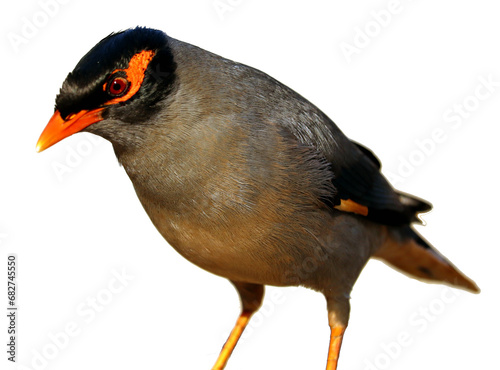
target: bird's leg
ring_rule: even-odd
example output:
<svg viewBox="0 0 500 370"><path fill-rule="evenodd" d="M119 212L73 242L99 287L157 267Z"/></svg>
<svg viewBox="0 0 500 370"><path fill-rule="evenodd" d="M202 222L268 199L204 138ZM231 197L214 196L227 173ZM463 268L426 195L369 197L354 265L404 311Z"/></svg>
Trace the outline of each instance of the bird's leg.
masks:
<svg viewBox="0 0 500 370"><path fill-rule="evenodd" d="M346 327L344 326L330 326L331 332L329 348L327 363L327 367L326 370L336 370L337 368L338 359L343 337Z"/></svg>
<svg viewBox="0 0 500 370"><path fill-rule="evenodd" d="M349 316L350 307L347 299L340 300L330 299L327 298L328 306L328 312L329 324L331 331L329 347L326 370L336 370L341 346L344 333L346 329Z"/></svg>
<svg viewBox="0 0 500 370"><path fill-rule="evenodd" d="M211 370L220 370L224 369L230 356L236 345L241 335L249 321L251 316L253 312L243 310L240 315L232 331L224 345L214 366Z"/></svg>
<svg viewBox="0 0 500 370"><path fill-rule="evenodd" d="M254 312L255 312L260 308L264 293L264 286L256 284L242 283L232 281L239 294L242 306L242 311L232 331L223 347L215 364L211 370L220 370L224 369L230 356L249 321Z"/></svg>

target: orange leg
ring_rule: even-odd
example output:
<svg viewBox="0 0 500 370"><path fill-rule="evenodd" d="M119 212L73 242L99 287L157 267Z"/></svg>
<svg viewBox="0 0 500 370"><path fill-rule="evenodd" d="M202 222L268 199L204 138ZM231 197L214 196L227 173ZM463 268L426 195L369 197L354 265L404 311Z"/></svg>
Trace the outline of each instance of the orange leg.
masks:
<svg viewBox="0 0 500 370"><path fill-rule="evenodd" d="M242 311L229 337L223 347L215 364L211 370L220 370L224 369L232 353L251 317L260 307L264 294L264 286L256 284L244 283L231 281L236 288L239 294L242 306Z"/></svg>
<svg viewBox="0 0 500 370"><path fill-rule="evenodd" d="M240 315L231 333L223 347L215 364L212 370L221 370L225 368L226 364L243 332L249 321L251 317L254 312L244 310Z"/></svg>
<svg viewBox="0 0 500 370"><path fill-rule="evenodd" d="M331 326L331 333L328 357L326 370L336 370L341 346L343 337L346 327L344 326Z"/></svg>

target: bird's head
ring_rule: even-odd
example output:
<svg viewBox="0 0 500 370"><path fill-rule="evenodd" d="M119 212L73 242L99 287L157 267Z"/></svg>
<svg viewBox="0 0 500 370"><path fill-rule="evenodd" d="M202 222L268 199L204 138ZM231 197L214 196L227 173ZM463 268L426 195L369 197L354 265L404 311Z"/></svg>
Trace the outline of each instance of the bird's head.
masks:
<svg viewBox="0 0 500 370"><path fill-rule="evenodd" d="M162 107L161 103L174 85L176 66L170 49L167 35L161 31L138 27L121 32L112 34L102 40L85 55L67 77L56 99L55 112L38 140L36 151L40 152L72 134L85 130L97 133L111 140L113 128L117 125L125 126L138 125L146 121Z"/></svg>

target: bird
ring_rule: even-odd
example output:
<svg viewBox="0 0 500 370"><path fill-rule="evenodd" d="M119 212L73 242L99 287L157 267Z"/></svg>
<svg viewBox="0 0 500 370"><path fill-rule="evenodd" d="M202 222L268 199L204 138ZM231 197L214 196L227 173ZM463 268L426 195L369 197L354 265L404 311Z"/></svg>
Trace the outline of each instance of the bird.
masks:
<svg viewBox="0 0 500 370"><path fill-rule="evenodd" d="M330 331L326 370L337 370L341 344L349 319L351 290L366 263L372 258L378 259L408 276L425 282L442 283L478 294L479 286L457 268L415 230L414 225L421 223L420 215L433 208L429 202L395 189L382 174L380 161L371 150L348 138L326 114L298 93L261 71L173 38L162 31L139 26L110 34L95 45L67 76L55 100L54 112L36 144L39 153L77 132L90 132L110 141L119 162L126 172L145 211L158 231L177 252L200 268L229 280L237 290L241 303L241 312L212 369L224 369L246 325L262 304L265 286L302 286L324 294Z"/></svg>

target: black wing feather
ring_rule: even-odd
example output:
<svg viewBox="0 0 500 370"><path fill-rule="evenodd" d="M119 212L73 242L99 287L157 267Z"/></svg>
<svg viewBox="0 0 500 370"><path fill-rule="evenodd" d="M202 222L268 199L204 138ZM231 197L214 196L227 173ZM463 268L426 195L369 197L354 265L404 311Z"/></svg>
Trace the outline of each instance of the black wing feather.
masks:
<svg viewBox="0 0 500 370"><path fill-rule="evenodd" d="M348 139L332 120L319 109L299 94L271 77L253 68L244 69L238 68L236 84L241 83L251 85L253 91L258 90L259 94L252 95L256 107L264 104L262 109L257 108L257 115L261 114L263 119L279 125L294 136L300 144L313 148L330 163L330 168L333 173L333 184L336 191L325 203L334 206L340 205L342 200L350 200L368 208L367 217L382 224L397 225L407 224L411 222L418 222L417 213L425 211L430 209L430 204L409 195L400 193L394 189L380 171L381 165L377 157L367 148ZM269 111L269 106L275 108Z"/></svg>
<svg viewBox="0 0 500 370"><path fill-rule="evenodd" d="M377 157L367 148L347 138L337 126L327 116L301 96L297 94L298 102L301 110L297 118L281 123L303 144L313 146L326 158L334 175L333 184L337 191L330 201L334 206L340 204L341 200L350 200L369 208L367 217L376 222L391 225L401 225L419 221L417 213L427 211L431 208L430 204L418 198L396 191L380 171L381 165Z"/></svg>

